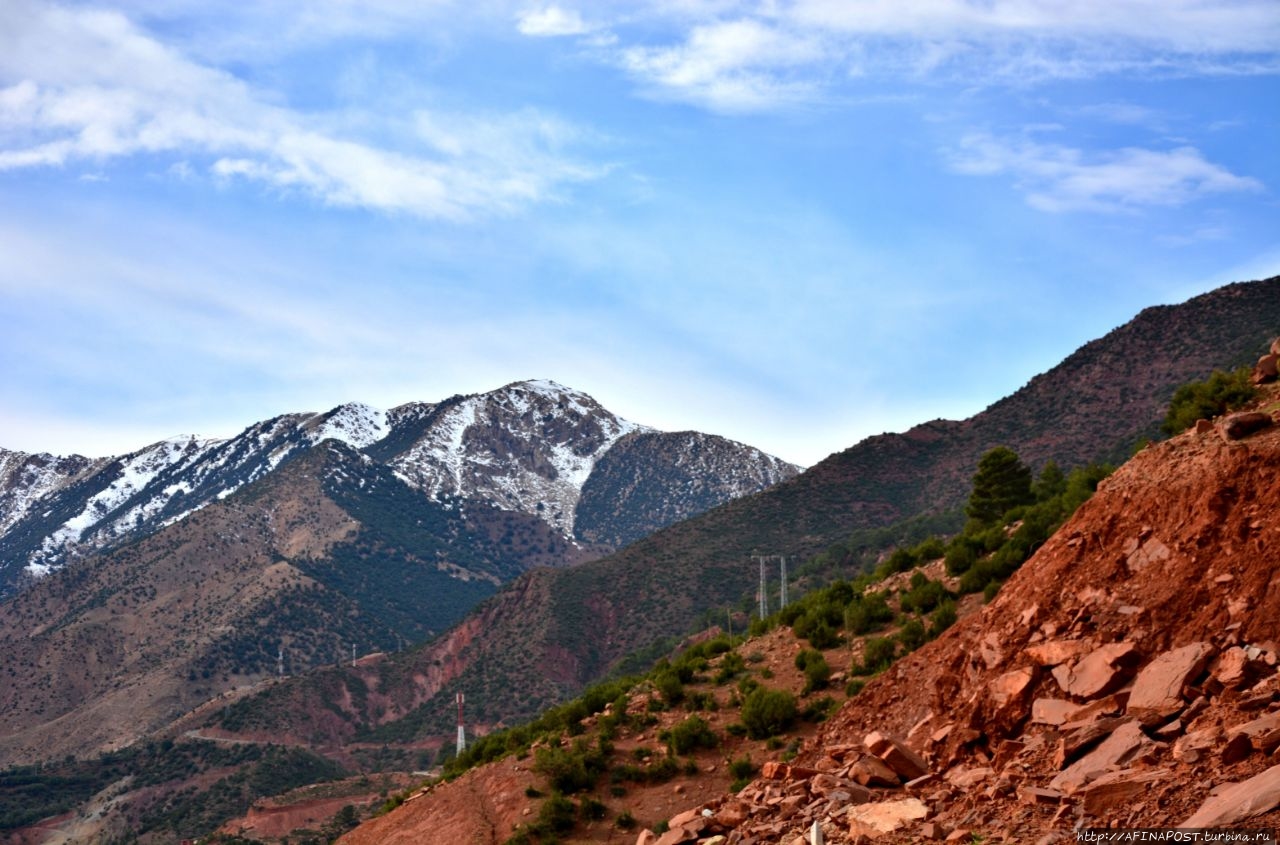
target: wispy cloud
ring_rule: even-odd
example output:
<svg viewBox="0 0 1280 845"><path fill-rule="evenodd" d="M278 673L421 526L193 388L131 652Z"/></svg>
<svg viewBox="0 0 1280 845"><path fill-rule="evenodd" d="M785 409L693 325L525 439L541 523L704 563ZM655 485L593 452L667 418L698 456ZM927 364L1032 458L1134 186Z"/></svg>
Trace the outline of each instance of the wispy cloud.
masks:
<svg viewBox="0 0 1280 845"><path fill-rule="evenodd" d="M1228 169L1205 159L1194 147L1180 147L1164 151L1138 148L1127 148L1090 154L1080 149L1022 139L1001 139L982 132L967 136L949 156L955 172L978 176L1010 175L1030 206L1048 212L1087 211L1116 212L1156 206L1179 206L1211 194L1262 191L1264 186L1257 179L1232 174Z"/></svg>
<svg viewBox="0 0 1280 845"><path fill-rule="evenodd" d="M648 92L718 110L761 110L813 99L850 77L949 80L970 84L1025 85L1052 79L1077 79L1124 73L1169 76L1219 74L1272 74L1280 72L1280 9L1272 0L1083 0L1068 4L1045 0L777 0L748 3L664 2L616 13L614 24L602 23L618 40L597 55L627 71ZM519 21L526 34L568 34L576 18L554 6Z"/></svg>
<svg viewBox="0 0 1280 845"><path fill-rule="evenodd" d="M824 60L827 51L819 38L810 35L791 33L755 20L737 20L695 27L682 44L666 47L628 47L620 52L620 61L623 67L658 91L720 110L754 110L810 98L816 89L817 82L795 71L810 68Z"/></svg>
<svg viewBox="0 0 1280 845"><path fill-rule="evenodd" d="M0 38L0 86L0 134L0 171L86 161L95 163L141 154L171 154L190 164L204 158L215 177L238 177L311 196L326 204L455 220L511 211L556 197L563 186L600 177L606 170L580 162L566 153L564 144L579 137L553 118L531 111L492 115L419 112L411 117L420 126L430 121L459 125L448 145L413 131L396 147L333 130L345 123L340 116L310 114L279 104L271 93L258 90L225 71L195 62L150 36L119 13L17 3L9 3L8 23ZM374 130L383 137L396 134L386 120Z"/></svg>

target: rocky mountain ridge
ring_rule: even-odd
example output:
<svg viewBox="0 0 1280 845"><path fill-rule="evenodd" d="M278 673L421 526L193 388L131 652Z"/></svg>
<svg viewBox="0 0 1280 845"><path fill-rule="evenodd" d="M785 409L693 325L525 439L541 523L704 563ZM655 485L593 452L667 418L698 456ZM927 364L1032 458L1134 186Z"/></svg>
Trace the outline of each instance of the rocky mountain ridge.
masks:
<svg viewBox="0 0 1280 845"><path fill-rule="evenodd" d="M405 737L448 737L454 693L463 692L481 722L496 725L529 718L606 674L623 658L694 626L707 613L737 606L752 592L758 576L750 555L761 552L780 554L838 569L845 542L853 532L892 525L900 519L960 509L980 454L997 445L1008 445L1036 468L1051 457L1065 467L1127 455L1138 441L1156 433L1177 385L1206 377L1212 370L1253 363L1267 349L1280 323L1280 277L1256 282L1232 284L1179 305L1151 307L1104 337L1089 343L1009 397L966 421L932 421L903 433L874 436L757 495L735 499L699 517L665 528L589 566L529 572L465 623L485 630L485 637L445 637L387 670L408 676L446 655L450 673L429 686L413 688L412 700L421 704L399 727ZM294 716L297 691L274 690L262 702L254 721L261 730L293 731L301 738L336 729L328 714L323 729ZM343 711L341 733L348 736L383 727L383 716L355 707ZM518 698L496 694L505 684L522 690ZM332 691L347 689L355 680L333 678Z"/></svg>
<svg viewBox="0 0 1280 845"><path fill-rule="evenodd" d="M118 458L94 459L0 452L0 594L23 573L43 575L76 558L153 533L271 473L283 462L330 438L345 443L393 469L400 478L436 502L454 498L537 517L568 538L589 537L588 543L605 548L794 475L799 469L745 445L706 435L657 432L619 418L585 394L547 381L524 381L483 394L453 397L438 403L410 403L387 412L354 402L320 414L288 414L257 423L231 439L172 438ZM690 436L702 437L702 458L688 463L687 472L700 489L683 494L680 485L663 485L661 508L645 499L644 516L631 520L632 495L597 479L591 486L598 501L580 526L578 503L597 463L621 441L637 438L651 446L646 453L628 445L631 461L616 455L609 462L653 483L645 468L661 453L686 454ZM621 521L623 529L599 530L595 522Z"/></svg>

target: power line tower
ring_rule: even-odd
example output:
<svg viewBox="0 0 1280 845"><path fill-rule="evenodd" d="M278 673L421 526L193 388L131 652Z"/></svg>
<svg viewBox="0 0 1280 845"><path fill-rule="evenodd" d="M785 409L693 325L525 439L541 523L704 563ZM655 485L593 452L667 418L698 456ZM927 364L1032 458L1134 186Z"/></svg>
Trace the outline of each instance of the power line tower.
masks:
<svg viewBox="0 0 1280 845"><path fill-rule="evenodd" d="M781 582L780 595L780 609L786 607L788 603L787 583L786 556L778 556L780 563L780 578Z"/></svg>
<svg viewBox="0 0 1280 845"><path fill-rule="evenodd" d="M759 563L759 574L760 578L758 595L759 599L759 615L762 620L767 616L767 592L766 569L766 562L770 556L762 555L754 555Z"/></svg>
<svg viewBox="0 0 1280 845"><path fill-rule="evenodd" d="M465 749L466 742L465 737L465 731L463 717L463 706L465 698L464 694L460 693L456 693L456 700L458 712L457 721L457 735L456 739L457 755L461 756Z"/></svg>
<svg viewBox="0 0 1280 845"><path fill-rule="evenodd" d="M277 664L277 671L278 677L284 677L284 670L283 651L282 646L278 649Z"/></svg>

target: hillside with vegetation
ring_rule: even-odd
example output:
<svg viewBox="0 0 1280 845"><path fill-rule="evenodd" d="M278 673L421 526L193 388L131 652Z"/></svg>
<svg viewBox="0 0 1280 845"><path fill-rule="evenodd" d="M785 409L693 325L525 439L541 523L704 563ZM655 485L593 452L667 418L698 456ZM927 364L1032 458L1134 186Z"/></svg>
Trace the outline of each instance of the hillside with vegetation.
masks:
<svg viewBox="0 0 1280 845"><path fill-rule="evenodd" d="M493 725L525 720L612 672L628 670L627 655L660 653L680 634L734 610L749 610L758 572L750 556L760 553L813 562L811 578L856 577L884 548L909 545L933 534L960 531L971 473L982 455L995 446L1007 446L1039 474L1052 460L1064 473L1129 454L1136 445L1157 434L1176 387L1255 359L1265 351L1280 320L1280 278L1227 286L1179 305L1150 308L969 420L928 422L905 433L873 437L760 494L738 500L640 540L619 553L577 568L532 571L482 605L452 633L379 671L366 682L386 690L413 676L426 681L401 684L394 713L353 706L336 720L308 723L302 690L275 689L259 702L245 702L257 730L293 731L300 737L338 736L448 742L454 693L463 692L478 723ZM360 683L332 675L324 682L334 693Z"/></svg>

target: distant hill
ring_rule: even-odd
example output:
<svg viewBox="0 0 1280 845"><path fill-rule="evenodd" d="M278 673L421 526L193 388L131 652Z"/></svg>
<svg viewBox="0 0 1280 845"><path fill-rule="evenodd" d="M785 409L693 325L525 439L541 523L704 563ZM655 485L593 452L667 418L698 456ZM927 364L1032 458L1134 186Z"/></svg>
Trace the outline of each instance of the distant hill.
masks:
<svg viewBox="0 0 1280 845"><path fill-rule="evenodd" d="M606 558L579 567L529 572L487 601L453 631L424 648L366 672L337 671L279 687L238 706L233 726L326 741L448 737L453 692L462 691L477 722L491 724L525 718L607 673L622 657L688 630L709 611L736 605L752 592L758 575L749 555L758 552L806 558L849 536L855 530L887 526L921 514L940 514L960 508L980 454L995 445L1008 445L1036 468L1052 458L1065 468L1126 456L1140 439L1155 435L1174 387L1218 369L1253 362L1280 330L1280 277L1254 282L1232 284L1178 305L1148 308L1124 325L1088 344L1010 396L966 421L930 421L906 432L873 437L827 459L793 479L655 533ZM366 686L386 691L397 705L380 711L360 704L356 691ZM345 703L318 722L308 720L315 698Z"/></svg>

